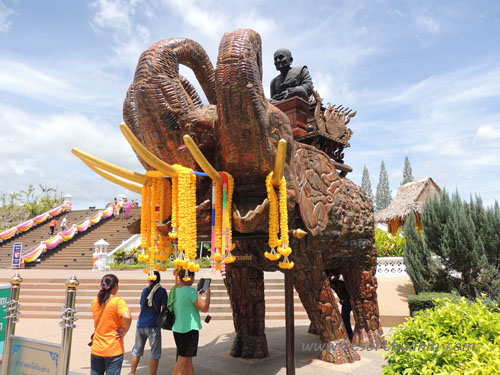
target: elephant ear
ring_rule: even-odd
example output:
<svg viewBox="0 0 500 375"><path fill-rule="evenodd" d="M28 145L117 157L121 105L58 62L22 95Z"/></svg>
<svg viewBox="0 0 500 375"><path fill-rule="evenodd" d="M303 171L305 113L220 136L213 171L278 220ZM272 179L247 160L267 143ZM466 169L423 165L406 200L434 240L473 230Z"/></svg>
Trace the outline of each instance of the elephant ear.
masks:
<svg viewBox="0 0 500 375"><path fill-rule="evenodd" d="M326 228L328 224L330 211L332 210L340 190L343 190L343 184L342 180L339 176L333 163L329 157L324 153L316 148L305 144L296 143L296 150L294 156L297 192L297 201L300 208L302 219L308 230L315 236Z"/></svg>

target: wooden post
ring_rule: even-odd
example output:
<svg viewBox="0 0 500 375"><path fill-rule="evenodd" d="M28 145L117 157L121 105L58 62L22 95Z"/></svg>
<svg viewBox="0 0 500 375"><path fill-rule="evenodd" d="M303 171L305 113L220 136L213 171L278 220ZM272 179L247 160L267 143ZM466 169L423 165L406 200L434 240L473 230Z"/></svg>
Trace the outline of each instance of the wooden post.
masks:
<svg viewBox="0 0 500 375"><path fill-rule="evenodd" d="M293 269L284 270L285 282L285 296L286 338L286 375L295 375L295 353L294 324L294 300L293 289L294 291L293 282Z"/></svg>

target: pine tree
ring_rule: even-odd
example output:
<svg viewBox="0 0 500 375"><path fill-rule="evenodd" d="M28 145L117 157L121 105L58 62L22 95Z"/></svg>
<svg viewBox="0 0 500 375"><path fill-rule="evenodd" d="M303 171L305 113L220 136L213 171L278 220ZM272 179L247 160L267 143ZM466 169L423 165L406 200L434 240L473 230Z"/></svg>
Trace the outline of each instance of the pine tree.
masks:
<svg viewBox="0 0 500 375"><path fill-rule="evenodd" d="M405 160L405 161L403 173L403 181L402 179L401 185L402 185L415 181L415 180L412 174L412 169L408 158L406 155Z"/></svg>
<svg viewBox="0 0 500 375"><path fill-rule="evenodd" d="M481 271L487 264L484 248L482 241L476 234L476 229L470 214L458 194L459 193L455 193L452 198L452 215L445 224L442 243L442 253L448 255L443 263L449 273L456 271L461 272L461 281L459 287L459 292L469 298L480 297L480 287L477 281Z"/></svg>
<svg viewBox="0 0 500 375"><path fill-rule="evenodd" d="M386 172L384 161L381 161L381 168L379 177L379 181L377 187L375 201L375 209L380 210L388 207L392 200L387 171Z"/></svg>
<svg viewBox="0 0 500 375"><path fill-rule="evenodd" d="M423 230L429 250L440 256L444 257L447 255L441 253L442 236L444 231L444 227L448 219L451 215L451 202L448 193L443 189L439 194L426 201L423 208L421 216Z"/></svg>
<svg viewBox="0 0 500 375"><path fill-rule="evenodd" d="M361 186L364 190L367 196L373 199L373 195L371 185L368 169L364 165L363 172Z"/></svg>
<svg viewBox="0 0 500 375"><path fill-rule="evenodd" d="M438 270L436 264L432 258L432 254L426 246L416 228L416 220L414 214L411 213L405 223L404 230L406 241L403 253L403 257L407 272L411 279L416 293L419 294L419 293L433 290L433 283L436 279L436 275Z"/></svg>

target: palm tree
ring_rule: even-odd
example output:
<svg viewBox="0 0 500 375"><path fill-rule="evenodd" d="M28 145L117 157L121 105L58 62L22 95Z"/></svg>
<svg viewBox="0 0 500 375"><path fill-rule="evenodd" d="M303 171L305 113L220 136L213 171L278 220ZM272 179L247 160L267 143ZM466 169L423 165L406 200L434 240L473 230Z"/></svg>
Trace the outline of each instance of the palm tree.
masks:
<svg viewBox="0 0 500 375"><path fill-rule="evenodd" d="M26 203L30 204L35 200L34 195L35 189L33 185L31 184L30 184L27 190L22 190L20 193L24 195L26 198Z"/></svg>
<svg viewBox="0 0 500 375"><path fill-rule="evenodd" d="M14 192L10 192L9 194L10 202L10 206L13 206L15 201L18 200L20 200L21 196L18 193Z"/></svg>

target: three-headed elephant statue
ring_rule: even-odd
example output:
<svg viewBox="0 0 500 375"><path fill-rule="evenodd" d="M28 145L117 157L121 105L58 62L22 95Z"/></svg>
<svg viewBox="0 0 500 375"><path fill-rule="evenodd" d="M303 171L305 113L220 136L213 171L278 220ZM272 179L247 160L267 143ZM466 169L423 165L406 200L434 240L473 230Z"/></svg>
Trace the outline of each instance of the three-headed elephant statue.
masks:
<svg viewBox="0 0 500 375"><path fill-rule="evenodd" d="M293 284L311 322L311 327L325 344L320 359L336 363L351 362L359 358L347 336L330 284L330 277L342 274L349 292L355 321L353 344L377 346L383 342L377 299L376 256L372 200L366 196L362 189L348 179L340 177L333 162L327 154L312 146L294 140L289 118L266 98L262 84L262 56L260 35L253 30L241 29L223 35L215 69L205 51L197 42L184 38L166 39L153 45L140 56L135 75L124 102L124 119L137 138L155 155L166 162L196 169L197 165L183 141L184 134L190 135L213 166L231 174L234 179L233 214L233 230L236 246L232 254L251 256L252 262L235 262L227 265L225 282L232 306L236 334L231 353L234 357L259 358L268 355L265 327L264 271L278 270L277 265L263 256L269 248L265 235L268 230L268 205L265 182L266 177L273 168L279 139L287 140L285 174L287 185L289 227L307 229L308 235L301 239L292 238ZM192 69L209 103L204 105L194 86L178 72L180 63ZM201 208L209 208L206 202L210 197L210 182L200 179L197 190L197 202ZM200 224L199 231L207 227Z"/></svg>

